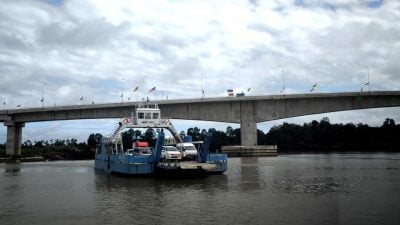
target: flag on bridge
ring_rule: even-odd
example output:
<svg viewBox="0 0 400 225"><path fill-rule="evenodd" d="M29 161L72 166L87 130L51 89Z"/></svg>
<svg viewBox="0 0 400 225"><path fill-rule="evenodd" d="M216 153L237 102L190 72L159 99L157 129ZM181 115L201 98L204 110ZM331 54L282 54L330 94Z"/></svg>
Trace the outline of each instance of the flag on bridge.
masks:
<svg viewBox="0 0 400 225"><path fill-rule="evenodd" d="M363 85L369 85L369 82L368 82Z"/></svg>
<svg viewBox="0 0 400 225"><path fill-rule="evenodd" d="M315 83L314 85L313 83L312 89L311 87L310 92L312 92L316 89L317 85L317 83Z"/></svg>
<svg viewBox="0 0 400 225"><path fill-rule="evenodd" d="M150 89L149 93L156 90L156 89L155 85L152 89Z"/></svg>
<svg viewBox="0 0 400 225"><path fill-rule="evenodd" d="M22 105L20 104L15 107L20 107Z"/></svg>
<svg viewBox="0 0 400 225"><path fill-rule="evenodd" d="M44 98L43 98L39 101L43 102L44 100Z"/></svg>
<svg viewBox="0 0 400 225"><path fill-rule="evenodd" d="M79 99L82 101L83 100L83 96Z"/></svg>
<svg viewBox="0 0 400 225"><path fill-rule="evenodd" d="M3 102L3 105L6 105L6 102Z"/></svg>
<svg viewBox="0 0 400 225"><path fill-rule="evenodd" d="M285 89L285 85L284 85L281 90L280 92L281 93L279 94L284 93Z"/></svg>
<svg viewBox="0 0 400 225"><path fill-rule="evenodd" d="M247 91L248 92L252 89L250 88L248 88Z"/></svg>
<svg viewBox="0 0 400 225"><path fill-rule="evenodd" d="M133 91L134 92L138 91L139 87L137 86L136 86Z"/></svg>

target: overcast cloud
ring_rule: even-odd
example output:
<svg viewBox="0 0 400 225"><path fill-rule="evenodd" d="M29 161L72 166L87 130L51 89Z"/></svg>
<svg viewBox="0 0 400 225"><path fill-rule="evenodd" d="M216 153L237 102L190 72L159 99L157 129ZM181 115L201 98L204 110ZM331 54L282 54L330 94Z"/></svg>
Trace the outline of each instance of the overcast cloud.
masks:
<svg viewBox="0 0 400 225"><path fill-rule="evenodd" d="M365 90L369 70L371 90L400 90L400 63L400 2L396 0L336 0L198 1L139 1L63 0L35 1L3 0L0 7L0 101L7 104L2 108L29 107L41 107L42 87L46 106L74 104L81 104L80 97L84 95L84 103L121 102L121 91L124 90L124 101L136 100L136 94L131 91L139 85L139 98L161 99L161 95L170 99L200 97L202 84L207 97L226 96L226 89L232 88L238 92L251 88L249 95L278 94L282 88L282 70L286 80L286 93L306 93L314 83L318 83L318 92L336 92ZM90 132L108 132L115 120L89 121L57 122L28 124L24 131L24 139L73 137L84 141ZM378 125L388 116L400 122L400 108L335 113L297 118L284 121L300 123L329 116L332 122L360 122ZM208 127L206 122L177 121L178 128L185 129L189 126ZM259 124L259 128L266 129L282 120ZM5 126L0 131L0 142L5 142ZM156 95L147 93L154 86L158 89ZM213 123L209 125L223 128L226 124Z"/></svg>

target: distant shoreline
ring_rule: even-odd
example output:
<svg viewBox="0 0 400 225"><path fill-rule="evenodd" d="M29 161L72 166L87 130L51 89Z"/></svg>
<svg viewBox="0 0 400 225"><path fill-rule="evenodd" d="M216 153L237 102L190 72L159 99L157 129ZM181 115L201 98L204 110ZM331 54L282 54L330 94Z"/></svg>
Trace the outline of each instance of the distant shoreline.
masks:
<svg viewBox="0 0 400 225"><path fill-rule="evenodd" d="M357 151L289 151L279 152L278 150L278 156L291 155L298 155L319 154L323 155L336 154L400 154L400 151L361 151L363 152ZM47 159L42 156L36 156L34 157L1 157L0 159L0 163L10 163L31 162L40 162L61 161L69 161L90 160L94 160L94 158L82 159L69 159L61 158ZM256 157L271 157L269 156L253 156ZM240 157L233 157L236 158L242 158Z"/></svg>
<svg viewBox="0 0 400 225"><path fill-rule="evenodd" d="M44 157L40 156L35 156L37 157L17 157L19 158L12 157L4 158L0 158L0 163L15 162L39 162L48 161L50 160L46 160Z"/></svg>

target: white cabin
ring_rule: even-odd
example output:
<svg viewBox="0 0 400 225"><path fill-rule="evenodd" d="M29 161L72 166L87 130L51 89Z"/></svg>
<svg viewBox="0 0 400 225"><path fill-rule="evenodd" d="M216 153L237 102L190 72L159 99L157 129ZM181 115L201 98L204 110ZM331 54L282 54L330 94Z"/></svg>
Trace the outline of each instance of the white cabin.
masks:
<svg viewBox="0 0 400 225"><path fill-rule="evenodd" d="M160 110L156 104L145 104L147 105L142 105L136 108L135 112L135 115L132 115L132 121L134 125L140 125L149 126L160 125L161 123L161 115Z"/></svg>

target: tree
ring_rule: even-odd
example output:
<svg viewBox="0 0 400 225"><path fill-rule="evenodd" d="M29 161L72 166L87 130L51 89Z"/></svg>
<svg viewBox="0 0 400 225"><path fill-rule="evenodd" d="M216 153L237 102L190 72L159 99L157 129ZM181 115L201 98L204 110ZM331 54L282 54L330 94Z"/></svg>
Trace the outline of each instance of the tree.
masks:
<svg viewBox="0 0 400 225"><path fill-rule="evenodd" d="M389 118L386 118L384 122L383 123L382 127L392 127L396 126L396 124L394 120Z"/></svg>
<svg viewBox="0 0 400 225"><path fill-rule="evenodd" d="M188 136L192 136L193 138L194 129L192 128L188 128L186 133Z"/></svg>
<svg viewBox="0 0 400 225"><path fill-rule="evenodd" d="M142 134L141 135L141 130L137 129L139 130L135 130L134 132L135 134L135 138L136 140L140 138Z"/></svg>
<svg viewBox="0 0 400 225"><path fill-rule="evenodd" d="M235 134L233 128L230 126L229 125L226 129L226 133L228 137L233 137Z"/></svg>
<svg viewBox="0 0 400 225"><path fill-rule="evenodd" d="M193 130L193 135L192 133L193 141L198 141L202 140L201 137L200 129L198 127L194 127Z"/></svg>
<svg viewBox="0 0 400 225"><path fill-rule="evenodd" d="M132 144L133 138L135 134L134 130L132 129L127 130L129 131L123 132L122 133L122 141L124 148L124 150L132 148Z"/></svg>
<svg viewBox="0 0 400 225"><path fill-rule="evenodd" d="M37 148L43 148L43 140L41 141L35 141L34 143L34 147Z"/></svg>
<svg viewBox="0 0 400 225"><path fill-rule="evenodd" d="M96 150L96 146L101 143L101 140L103 136L99 133L93 134L93 133L89 135L87 142L88 148L93 151L95 148ZM73 142L76 143L77 141L75 138ZM57 139L56 142L57 144Z"/></svg>
<svg viewBox="0 0 400 225"><path fill-rule="evenodd" d="M95 133L94 135L93 133L89 135L87 142L88 147L91 149L95 149L97 144L97 142L95 138ZM57 144L57 139L56 142Z"/></svg>
<svg viewBox="0 0 400 225"><path fill-rule="evenodd" d="M180 138L183 140L185 136L186 136L184 131L181 131L179 134Z"/></svg>
<svg viewBox="0 0 400 225"><path fill-rule="evenodd" d="M154 146L156 141L156 134L154 130L155 129L149 128L148 128L145 133L143 139L143 140L148 142L151 145L149 146Z"/></svg>

